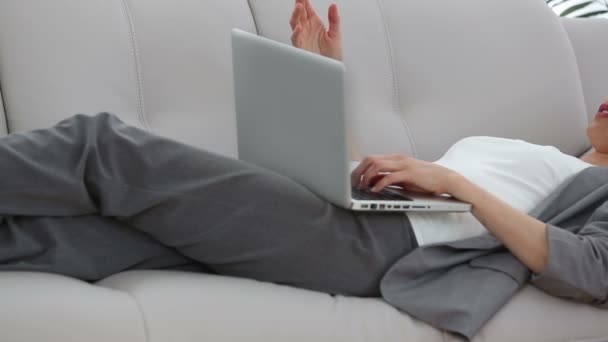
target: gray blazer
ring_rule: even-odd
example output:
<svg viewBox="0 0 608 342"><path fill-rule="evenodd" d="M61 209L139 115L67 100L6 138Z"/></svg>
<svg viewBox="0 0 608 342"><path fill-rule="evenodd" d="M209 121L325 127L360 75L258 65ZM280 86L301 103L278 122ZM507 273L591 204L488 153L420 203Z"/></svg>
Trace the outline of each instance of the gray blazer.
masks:
<svg viewBox="0 0 608 342"><path fill-rule="evenodd" d="M452 242L421 247L400 259L390 268L381 281L382 297L391 304L415 317L442 329L472 338L495 313L529 280L534 285L552 295L608 308L608 200L608 167L589 167L565 182L529 214L548 224L549 255L548 266L543 274L534 275L495 238L488 234Z"/></svg>

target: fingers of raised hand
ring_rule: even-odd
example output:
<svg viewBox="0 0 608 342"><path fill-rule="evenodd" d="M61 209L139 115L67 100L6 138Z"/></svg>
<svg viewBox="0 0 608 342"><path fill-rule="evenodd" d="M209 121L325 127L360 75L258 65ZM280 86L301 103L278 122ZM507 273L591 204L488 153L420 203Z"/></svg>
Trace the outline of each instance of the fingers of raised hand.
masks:
<svg viewBox="0 0 608 342"><path fill-rule="evenodd" d="M340 19L338 11L337 6L336 4L331 4L328 10L328 15L329 29L328 33L330 37L335 38L337 38L340 34Z"/></svg>
<svg viewBox="0 0 608 342"><path fill-rule="evenodd" d="M292 13L289 23L292 30L295 30L296 27L299 22L299 12L301 8L301 5L297 3L296 4Z"/></svg>
<svg viewBox="0 0 608 342"><path fill-rule="evenodd" d="M301 25L297 25L294 30L291 37L292 45L296 47L301 47L302 44L301 39L300 37L302 32L302 28Z"/></svg>
<svg viewBox="0 0 608 342"><path fill-rule="evenodd" d="M311 0L300 0L300 1L304 6L307 17L313 18L316 14L316 12L310 1Z"/></svg>
<svg viewBox="0 0 608 342"><path fill-rule="evenodd" d="M307 11L305 7L302 3L302 1L297 1L296 5L295 6L293 14L292 12L292 17L290 21L290 25L292 25L292 29L295 29L298 25L303 26L307 25L308 15Z"/></svg>

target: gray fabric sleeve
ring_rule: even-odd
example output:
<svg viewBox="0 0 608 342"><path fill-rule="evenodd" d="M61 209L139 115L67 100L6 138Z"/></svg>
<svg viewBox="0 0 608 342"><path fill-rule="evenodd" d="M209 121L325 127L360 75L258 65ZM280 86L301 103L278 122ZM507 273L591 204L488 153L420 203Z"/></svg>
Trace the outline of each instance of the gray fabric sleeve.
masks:
<svg viewBox="0 0 608 342"><path fill-rule="evenodd" d="M555 296L587 303L598 306L608 307L608 206L606 202L594 212L589 220L577 234L547 223L548 233L549 253L548 266L542 274L532 274L531 283L537 287Z"/></svg>

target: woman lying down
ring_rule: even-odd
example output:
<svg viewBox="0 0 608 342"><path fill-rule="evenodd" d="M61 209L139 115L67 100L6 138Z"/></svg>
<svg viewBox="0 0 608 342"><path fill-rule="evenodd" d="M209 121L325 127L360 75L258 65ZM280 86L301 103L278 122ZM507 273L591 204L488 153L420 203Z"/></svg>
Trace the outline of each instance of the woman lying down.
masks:
<svg viewBox="0 0 608 342"><path fill-rule="evenodd" d="M168 269L197 270L267 281L337 294L357 296L381 296L390 304L438 327L470 337L528 280L552 295L605 306L608 289L608 167L608 116L608 102L603 104L587 132L595 150L580 160L561 153L555 148L506 139L473 136L456 143L439 161L431 163L400 155L366 157L352 173L353 183L375 192L393 184L424 192L449 195L472 204L472 213L421 214L351 212L330 204L289 178L245 162L214 154L129 126L110 114L76 115L50 128L0 137L0 216L0 270L47 271L94 281L128 269ZM342 54L338 11L335 5L330 6L328 31L308 1L297 0L291 21L293 45L339 59Z"/></svg>

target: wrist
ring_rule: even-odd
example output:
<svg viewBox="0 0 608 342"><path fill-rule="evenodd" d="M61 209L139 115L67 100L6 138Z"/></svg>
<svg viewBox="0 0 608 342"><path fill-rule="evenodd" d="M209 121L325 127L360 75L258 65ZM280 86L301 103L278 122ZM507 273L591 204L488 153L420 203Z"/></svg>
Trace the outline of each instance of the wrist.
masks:
<svg viewBox="0 0 608 342"><path fill-rule="evenodd" d="M460 174L454 171L452 171L448 177L448 186L447 188L448 194L457 199L468 202L470 201L469 197L473 196L473 191L476 185L468 180L467 178Z"/></svg>

